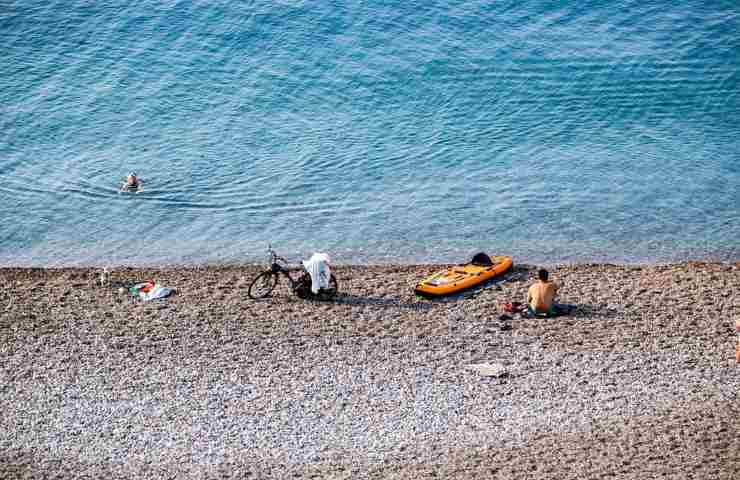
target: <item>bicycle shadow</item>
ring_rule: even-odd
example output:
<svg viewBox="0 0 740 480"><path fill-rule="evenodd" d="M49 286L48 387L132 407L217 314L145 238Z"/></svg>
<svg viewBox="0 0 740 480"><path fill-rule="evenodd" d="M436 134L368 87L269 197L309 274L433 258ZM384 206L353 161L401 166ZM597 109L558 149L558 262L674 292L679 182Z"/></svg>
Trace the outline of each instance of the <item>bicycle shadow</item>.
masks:
<svg viewBox="0 0 740 480"><path fill-rule="evenodd" d="M334 299L329 302L334 303L355 306L370 306L384 308L404 309L413 310L429 310L433 308L432 304L424 302L409 302L397 297L384 297L362 296L344 293L339 293Z"/></svg>

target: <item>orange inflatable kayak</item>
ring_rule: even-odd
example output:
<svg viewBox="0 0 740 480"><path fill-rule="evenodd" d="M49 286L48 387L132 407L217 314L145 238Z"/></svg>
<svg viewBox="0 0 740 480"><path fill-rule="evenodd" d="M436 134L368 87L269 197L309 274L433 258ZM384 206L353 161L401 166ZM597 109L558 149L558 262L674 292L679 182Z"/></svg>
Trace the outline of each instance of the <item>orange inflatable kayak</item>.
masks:
<svg viewBox="0 0 740 480"><path fill-rule="evenodd" d="M481 284L509 270L513 264L512 258L507 256L499 256L489 257L484 254L477 254L470 263L452 267L446 270L440 271L426 278L416 285L415 290L416 294L427 297L436 297L453 294Z"/></svg>

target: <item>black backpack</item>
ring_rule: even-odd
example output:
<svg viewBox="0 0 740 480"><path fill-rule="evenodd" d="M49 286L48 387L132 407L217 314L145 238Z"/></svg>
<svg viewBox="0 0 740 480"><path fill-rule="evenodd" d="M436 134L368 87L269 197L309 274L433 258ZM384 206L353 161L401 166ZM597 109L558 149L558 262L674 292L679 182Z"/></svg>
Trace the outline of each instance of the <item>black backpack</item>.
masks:
<svg viewBox="0 0 740 480"><path fill-rule="evenodd" d="M493 263L490 257L486 253L480 252L473 256L471 263L476 266L492 266Z"/></svg>

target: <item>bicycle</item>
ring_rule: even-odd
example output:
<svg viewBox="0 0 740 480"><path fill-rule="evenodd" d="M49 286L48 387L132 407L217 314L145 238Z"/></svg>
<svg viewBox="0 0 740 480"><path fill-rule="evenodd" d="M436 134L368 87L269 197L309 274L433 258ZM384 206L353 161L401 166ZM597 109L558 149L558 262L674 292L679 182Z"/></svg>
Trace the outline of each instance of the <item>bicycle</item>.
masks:
<svg viewBox="0 0 740 480"><path fill-rule="evenodd" d="M262 272L253 280L249 287L248 292L249 297L253 299L261 299L270 295L277 285L281 274L288 280L291 291L300 298L305 299L310 299L329 300L336 296L338 289L338 283L336 277L331 273L327 288L320 289L318 293L314 294L311 289L312 282L310 275L303 266L299 267L289 267L287 260L280 256L269 246L268 251L270 258L270 265L269 269ZM296 278L292 278L291 273L299 272L301 274Z"/></svg>

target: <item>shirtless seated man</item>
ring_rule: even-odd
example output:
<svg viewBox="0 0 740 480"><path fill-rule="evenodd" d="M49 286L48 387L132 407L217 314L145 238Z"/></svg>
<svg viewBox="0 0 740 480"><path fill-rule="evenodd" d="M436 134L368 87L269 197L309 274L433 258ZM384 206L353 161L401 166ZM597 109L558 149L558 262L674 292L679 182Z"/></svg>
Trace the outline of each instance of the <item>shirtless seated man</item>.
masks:
<svg viewBox="0 0 740 480"><path fill-rule="evenodd" d="M553 302L559 287L555 282L548 281L549 273L544 269L538 270L538 281L531 286L528 291L528 296L527 303L531 312L535 314L557 315L566 312L561 312L557 305Z"/></svg>

